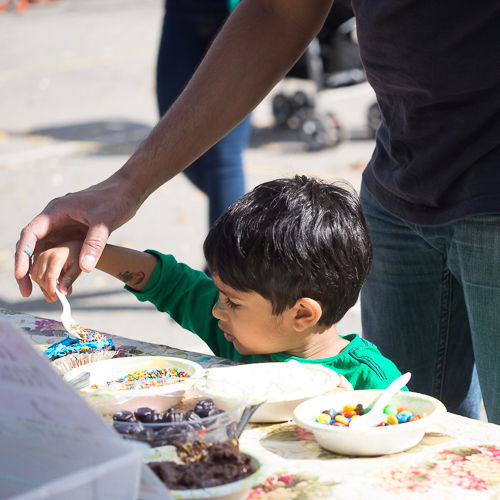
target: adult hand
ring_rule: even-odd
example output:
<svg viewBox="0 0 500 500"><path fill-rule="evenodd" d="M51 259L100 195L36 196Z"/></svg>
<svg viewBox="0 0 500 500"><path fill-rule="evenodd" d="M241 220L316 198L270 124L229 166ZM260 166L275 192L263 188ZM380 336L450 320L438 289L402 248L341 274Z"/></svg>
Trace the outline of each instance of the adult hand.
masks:
<svg viewBox="0 0 500 500"><path fill-rule="evenodd" d="M25 297L31 296L32 284L29 274L30 258L33 254L71 240L84 239L79 260L80 268L86 272L92 271L100 257L110 234L116 229L132 218L144 200L131 178L119 171L108 179L87 189L52 200L39 215L22 230L20 238L16 245L15 264L15 275L21 294ZM45 297L51 300L56 300L55 290L62 268L59 262L55 262L46 271L46 279ZM66 285L62 283L63 290Z"/></svg>

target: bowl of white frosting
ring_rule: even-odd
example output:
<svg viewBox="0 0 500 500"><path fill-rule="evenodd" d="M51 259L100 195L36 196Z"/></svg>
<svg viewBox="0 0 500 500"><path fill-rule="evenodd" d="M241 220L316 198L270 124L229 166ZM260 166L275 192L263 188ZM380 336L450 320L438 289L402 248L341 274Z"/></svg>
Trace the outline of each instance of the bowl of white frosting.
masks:
<svg viewBox="0 0 500 500"><path fill-rule="evenodd" d="M207 374L208 379L224 381L228 381L237 386L245 392L249 402L255 404L265 401L255 412L250 419L250 422L263 423L287 421L293 418L293 411L301 403L311 398L331 391L339 385L339 376L335 371L318 364L301 363L295 360L291 360L287 362L261 363L210 369Z"/></svg>

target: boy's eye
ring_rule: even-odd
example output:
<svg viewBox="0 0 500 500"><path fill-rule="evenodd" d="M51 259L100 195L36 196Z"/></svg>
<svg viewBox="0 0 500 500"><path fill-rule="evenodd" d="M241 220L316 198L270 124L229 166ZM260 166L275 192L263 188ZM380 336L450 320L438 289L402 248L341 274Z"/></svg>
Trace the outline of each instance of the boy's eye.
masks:
<svg viewBox="0 0 500 500"><path fill-rule="evenodd" d="M231 308L232 309L236 309L240 307L240 305L236 304L233 302L228 298L226 298L225 302L227 306Z"/></svg>

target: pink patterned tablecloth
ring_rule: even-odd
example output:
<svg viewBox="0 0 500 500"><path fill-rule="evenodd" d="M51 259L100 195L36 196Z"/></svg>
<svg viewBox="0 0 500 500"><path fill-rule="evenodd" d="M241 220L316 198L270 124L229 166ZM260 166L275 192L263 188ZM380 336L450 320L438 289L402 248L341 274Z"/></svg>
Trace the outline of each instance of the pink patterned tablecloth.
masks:
<svg viewBox="0 0 500 500"><path fill-rule="evenodd" d="M470 419L448 413L442 420L433 425L418 445L402 453L378 457L348 457L333 454L322 448L311 433L291 423L248 425L240 439L242 447L259 455L267 465L270 477L251 492L247 500L260 500L379 499L430 499L440 500L473 499L500 499L500 426ZM110 335L121 356L148 355L172 356L192 360L207 368L234 365L232 361L216 357L128 339ZM0 308L0 316L7 317L24 332L35 348L41 351L66 335L62 323Z"/></svg>

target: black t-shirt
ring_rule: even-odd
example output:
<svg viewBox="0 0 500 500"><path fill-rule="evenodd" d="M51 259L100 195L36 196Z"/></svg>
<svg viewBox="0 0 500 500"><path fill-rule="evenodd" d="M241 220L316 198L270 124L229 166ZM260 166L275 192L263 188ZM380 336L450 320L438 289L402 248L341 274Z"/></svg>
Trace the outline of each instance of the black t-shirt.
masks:
<svg viewBox="0 0 500 500"><path fill-rule="evenodd" d="M168 11L172 13L188 15L225 14L229 13L227 2L227 0L166 0L165 4Z"/></svg>
<svg viewBox="0 0 500 500"><path fill-rule="evenodd" d="M387 210L405 220L422 225L440 225L472 215L500 213L500 0L353 0L361 56L370 83L375 90L383 117L383 123L378 132L374 154L362 178L368 189Z"/></svg>

